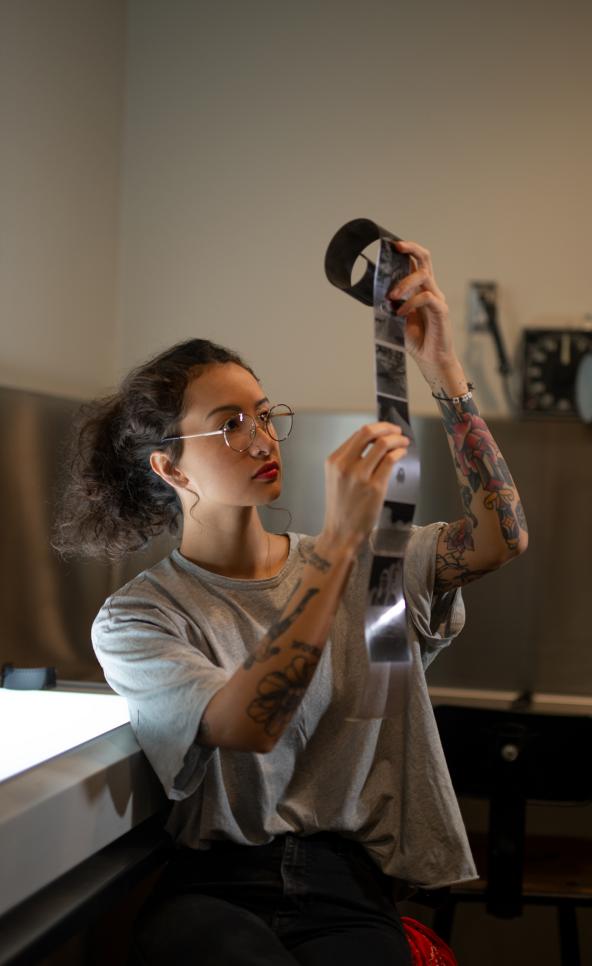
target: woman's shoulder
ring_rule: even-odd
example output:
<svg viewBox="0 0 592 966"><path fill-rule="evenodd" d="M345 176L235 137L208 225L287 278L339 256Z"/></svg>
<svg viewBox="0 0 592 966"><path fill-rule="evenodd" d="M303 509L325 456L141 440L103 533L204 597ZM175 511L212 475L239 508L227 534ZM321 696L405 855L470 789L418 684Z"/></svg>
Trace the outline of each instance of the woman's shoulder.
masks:
<svg viewBox="0 0 592 966"><path fill-rule="evenodd" d="M300 558L305 558L308 552L312 550L319 535L315 536L298 532L290 532L286 534L290 540L290 547L296 549L297 553Z"/></svg>
<svg viewBox="0 0 592 966"><path fill-rule="evenodd" d="M110 626L115 623L143 620L158 622L163 619L168 623L177 623L177 617L183 609L182 602L191 592L185 585L187 581L182 572L175 565L173 554L171 554L136 574L107 597L98 612L93 625L95 629L101 626Z"/></svg>
<svg viewBox="0 0 592 966"><path fill-rule="evenodd" d="M177 575L174 558L175 550L165 557L133 574L129 579L115 590L108 599L112 600L116 598L124 599L135 596L139 593L154 593L158 587L168 585Z"/></svg>
<svg viewBox="0 0 592 966"><path fill-rule="evenodd" d="M194 604L204 596L209 597L213 588L217 600L224 598L226 592L248 592L251 588L266 585L272 587L283 582L282 578L286 577L305 560L309 551L313 548L316 537L296 532L288 532L289 544L288 556L280 572L272 579L248 581L230 578L205 569L181 554L179 548L175 548L165 557L132 577L109 596L102 607L102 611L135 607L140 603L159 604L170 607L190 601Z"/></svg>

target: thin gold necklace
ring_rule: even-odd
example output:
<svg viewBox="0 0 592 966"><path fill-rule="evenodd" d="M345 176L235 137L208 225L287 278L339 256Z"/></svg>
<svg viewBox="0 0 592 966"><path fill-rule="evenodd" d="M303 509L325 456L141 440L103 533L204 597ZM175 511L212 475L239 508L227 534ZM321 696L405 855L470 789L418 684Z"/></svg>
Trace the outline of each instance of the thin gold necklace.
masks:
<svg viewBox="0 0 592 966"><path fill-rule="evenodd" d="M271 544L270 535L267 531L267 556L265 568L265 572L266 576L264 579L269 579L271 576L269 569L271 549Z"/></svg>

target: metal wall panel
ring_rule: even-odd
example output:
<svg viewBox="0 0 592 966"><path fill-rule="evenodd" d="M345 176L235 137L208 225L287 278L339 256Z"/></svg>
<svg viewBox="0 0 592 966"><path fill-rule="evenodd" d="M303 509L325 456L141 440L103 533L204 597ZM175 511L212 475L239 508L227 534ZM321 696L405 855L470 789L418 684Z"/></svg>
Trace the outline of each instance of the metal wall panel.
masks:
<svg viewBox="0 0 592 966"><path fill-rule="evenodd" d="M112 590L130 576L162 555L155 550L149 555L136 555L122 566L83 561L62 561L50 545L55 509L56 493L68 434L79 403L74 400L14 389L0 388L0 419L3 430L2 463L0 474L0 509L2 524L2 538L0 542L0 665L9 661L18 666L55 666L59 678L90 681L103 679L90 643L90 626L99 607Z"/></svg>
<svg viewBox="0 0 592 966"><path fill-rule="evenodd" d="M458 640L429 670L431 685L528 690L573 694L592 694L592 645L587 607L592 596L592 429L577 422L488 419L488 423L518 484L529 521L530 543L527 554L464 589L468 623ZM293 512L292 528L317 533L323 521L323 460L356 428L373 417L370 412L357 414L305 412L297 414L293 434L283 445L286 483L279 503ZM456 478L440 418L426 417L413 420L422 458L422 481L416 521L453 520L461 514Z"/></svg>
<svg viewBox="0 0 592 966"><path fill-rule="evenodd" d="M488 420L521 490L532 536L528 552L518 560L466 588L467 626L458 640L430 669L430 684L592 695L592 649L588 627L588 602L592 592L591 538L592 532L592 429L576 422L538 421ZM0 635L0 663L56 666L60 678L99 681L102 676L90 646L90 624L106 596L136 573L166 554L175 541L164 537L145 552L115 566L89 562L62 562L50 546L56 487L66 440L78 402L40 394L0 388L0 413L4 434L0 495L3 537L0 544L2 631ZM277 531L290 528L314 534L321 529L324 511L324 458L355 430L374 416L369 412L346 413L298 412L292 436L282 446L286 481L278 505L291 511L264 510L264 520ZM460 507L454 471L439 418L416 418L414 425L422 457L422 481L416 521L457 519Z"/></svg>

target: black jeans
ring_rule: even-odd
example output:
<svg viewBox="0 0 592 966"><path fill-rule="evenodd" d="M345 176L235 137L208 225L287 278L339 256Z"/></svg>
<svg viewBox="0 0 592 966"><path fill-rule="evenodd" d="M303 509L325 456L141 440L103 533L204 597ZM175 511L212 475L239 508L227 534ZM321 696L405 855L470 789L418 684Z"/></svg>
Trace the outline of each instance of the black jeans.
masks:
<svg viewBox="0 0 592 966"><path fill-rule="evenodd" d="M291 834L278 837L267 845L248 847L219 842L210 851L177 850L155 893L144 908L135 929L133 962L139 966L194 966L326 966L335 962L342 966L411 966L411 957L399 915L390 895L392 880L380 872L361 846L331 833L322 833L305 838Z"/></svg>

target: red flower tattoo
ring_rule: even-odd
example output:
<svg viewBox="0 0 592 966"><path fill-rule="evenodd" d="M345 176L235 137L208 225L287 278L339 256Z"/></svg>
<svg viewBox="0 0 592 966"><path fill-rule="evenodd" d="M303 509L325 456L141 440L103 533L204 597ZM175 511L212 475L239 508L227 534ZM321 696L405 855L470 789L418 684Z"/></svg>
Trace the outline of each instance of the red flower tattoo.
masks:
<svg viewBox="0 0 592 966"><path fill-rule="evenodd" d="M506 488L508 484L500 464L500 455L486 424L480 416L469 413L461 413L449 429L453 441L457 460L462 473L470 481L473 491L477 488L479 481L484 490L497 490Z"/></svg>

